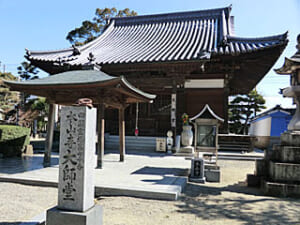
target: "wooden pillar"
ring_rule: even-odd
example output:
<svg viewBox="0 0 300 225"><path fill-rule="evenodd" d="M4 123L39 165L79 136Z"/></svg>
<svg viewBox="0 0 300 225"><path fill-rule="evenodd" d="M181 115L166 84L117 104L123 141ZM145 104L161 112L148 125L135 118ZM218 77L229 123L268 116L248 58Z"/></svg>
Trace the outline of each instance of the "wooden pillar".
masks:
<svg viewBox="0 0 300 225"><path fill-rule="evenodd" d="M120 107L122 108L119 108L119 141L120 157L120 161L123 162L125 157L125 128L124 111L125 111L124 107Z"/></svg>
<svg viewBox="0 0 300 225"><path fill-rule="evenodd" d="M97 130L98 134L97 153L97 168L101 168L100 169L103 167L104 149L104 142L105 124L104 114L105 112L105 107L103 103L98 105L97 106Z"/></svg>
<svg viewBox="0 0 300 225"><path fill-rule="evenodd" d="M43 163L44 167L49 167L51 164L51 152L53 144L54 125L55 115L55 111L56 105L54 104L50 104L49 106L49 110L47 128L47 133L46 137L45 146L44 158Z"/></svg>
<svg viewBox="0 0 300 225"><path fill-rule="evenodd" d="M224 113L223 111L224 117L223 132L225 133L229 133L228 120L228 112L229 108L228 105L229 89L229 79L227 74L224 80L224 90L223 105Z"/></svg>
<svg viewBox="0 0 300 225"><path fill-rule="evenodd" d="M177 112L176 108L177 104L177 87L176 80L173 80L172 92L171 97L171 127L173 134L173 138L174 140L173 144L175 147L176 139L176 122Z"/></svg>

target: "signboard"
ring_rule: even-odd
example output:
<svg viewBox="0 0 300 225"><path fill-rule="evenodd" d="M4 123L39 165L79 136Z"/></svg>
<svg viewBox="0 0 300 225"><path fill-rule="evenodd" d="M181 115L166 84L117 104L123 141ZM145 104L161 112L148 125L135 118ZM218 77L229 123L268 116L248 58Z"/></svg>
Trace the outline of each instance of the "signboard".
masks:
<svg viewBox="0 0 300 225"><path fill-rule="evenodd" d="M166 152L166 138L156 138L156 151L161 152Z"/></svg>
<svg viewBox="0 0 300 225"><path fill-rule="evenodd" d="M171 97L171 127L176 127L176 94L172 94Z"/></svg>

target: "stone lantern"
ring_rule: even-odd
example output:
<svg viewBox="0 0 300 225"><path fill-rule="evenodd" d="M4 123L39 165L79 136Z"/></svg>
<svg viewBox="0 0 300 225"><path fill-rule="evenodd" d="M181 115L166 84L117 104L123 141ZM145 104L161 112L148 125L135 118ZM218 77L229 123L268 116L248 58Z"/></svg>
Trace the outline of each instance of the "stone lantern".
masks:
<svg viewBox="0 0 300 225"><path fill-rule="evenodd" d="M298 40L297 51L291 58L285 58L284 65L280 68L275 70L276 73L284 75L290 75L290 82L291 86L283 89L282 93L284 97L292 97L297 108L293 117L288 126L288 130L281 134L281 145L274 145L272 150L266 150L264 159L256 161L256 170L254 175L248 175L247 179L248 183L248 186L258 186L262 187L265 194L276 196L285 196L283 197L292 196L300 196L300 117L300 44L300 35L298 35L297 42Z"/></svg>
<svg viewBox="0 0 300 225"><path fill-rule="evenodd" d="M280 68L275 70L276 73L284 75L290 75L290 84L292 85L282 90L282 93L284 97L289 97L293 98L294 102L296 105L296 111L288 126L288 132L284 133L282 139L285 139L282 141L288 141L288 142L292 141L294 146L300 146L300 33L297 38L297 46L296 44L297 52L290 58L285 58L285 60L284 65Z"/></svg>
<svg viewBox="0 0 300 225"><path fill-rule="evenodd" d="M191 122L193 122L195 131L195 141L194 143L196 156L191 160L191 173L188 179L192 182L196 182L203 183L206 181L216 182L220 182L220 168L217 164L218 146L218 133L220 122L223 122L224 120L215 114L207 103L204 108L197 115L190 119ZM212 157L214 154L216 157L216 161L212 161ZM207 161L205 159L208 157L211 159Z"/></svg>
<svg viewBox="0 0 300 225"><path fill-rule="evenodd" d="M195 152L208 152L216 154L216 158L217 157L218 147L218 133L220 122L223 122L224 120L215 114L208 104L206 104L202 111L192 118L189 120L193 122L195 130L195 143L194 141Z"/></svg>

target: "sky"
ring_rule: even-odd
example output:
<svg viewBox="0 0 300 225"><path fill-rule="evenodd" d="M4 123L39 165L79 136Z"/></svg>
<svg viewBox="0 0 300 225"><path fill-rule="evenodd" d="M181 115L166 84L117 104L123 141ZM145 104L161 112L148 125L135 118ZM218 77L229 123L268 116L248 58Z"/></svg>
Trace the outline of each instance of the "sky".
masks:
<svg viewBox="0 0 300 225"><path fill-rule="evenodd" d="M225 7L232 4L232 10L231 15L235 16L235 32L236 36L247 37L257 37L270 36L283 33L289 30L289 43L282 55L273 67L264 78L259 83L256 87L259 93L263 95L267 102L266 104L268 108L274 107L275 105L280 104L284 107L294 107L291 99L281 97L279 93L279 89L289 86L289 76L277 75L272 69L282 67L284 61L284 57L291 57L296 51L296 38L300 31L300 0L190 0L153 0L149 1L135 0L51 0L0 0L0 25L1 29L0 40L0 70L3 72L5 64L5 71L10 72L17 76L16 68L24 60L25 48L32 50L49 50L60 49L70 47L70 43L65 38L68 32L76 27L80 26L81 22L85 20L90 20L93 18L96 8L115 7L119 9L129 8L136 11L140 15L207 9ZM39 72L40 76L45 76L45 73Z"/></svg>

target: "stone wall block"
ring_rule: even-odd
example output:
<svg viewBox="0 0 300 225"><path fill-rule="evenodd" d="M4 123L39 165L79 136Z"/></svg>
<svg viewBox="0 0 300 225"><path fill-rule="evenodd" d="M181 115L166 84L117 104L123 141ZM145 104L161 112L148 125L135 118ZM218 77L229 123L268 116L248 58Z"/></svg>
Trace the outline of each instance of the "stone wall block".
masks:
<svg viewBox="0 0 300 225"><path fill-rule="evenodd" d="M286 146L294 146L299 147L300 145L300 132L292 132L288 131L282 134L281 135L281 145Z"/></svg>
<svg viewBox="0 0 300 225"><path fill-rule="evenodd" d="M267 160L263 159L258 159L255 161L256 165L255 175L258 176L267 176L268 174L268 164Z"/></svg>

